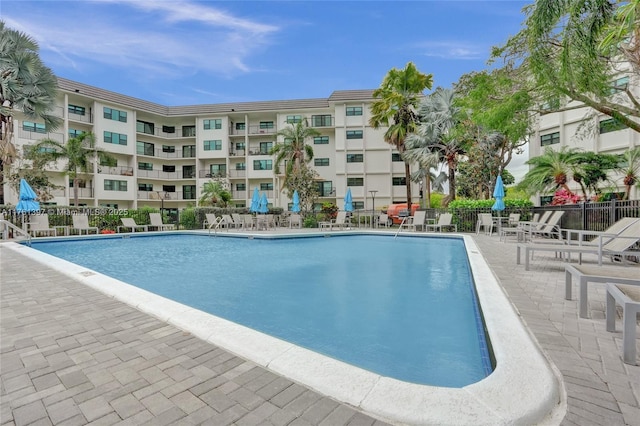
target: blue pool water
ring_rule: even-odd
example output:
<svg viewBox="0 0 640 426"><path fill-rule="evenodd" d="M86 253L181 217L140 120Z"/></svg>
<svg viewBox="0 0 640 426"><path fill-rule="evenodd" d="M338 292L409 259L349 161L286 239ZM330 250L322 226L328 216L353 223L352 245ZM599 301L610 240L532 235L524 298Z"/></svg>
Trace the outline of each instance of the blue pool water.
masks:
<svg viewBox="0 0 640 426"><path fill-rule="evenodd" d="M162 236L44 242L34 242L32 247L182 303L382 375L409 382L448 387L460 387L482 380L491 370L463 240L443 238L394 238L383 236L337 236L329 238L257 239L214 237L191 235Z"/></svg>

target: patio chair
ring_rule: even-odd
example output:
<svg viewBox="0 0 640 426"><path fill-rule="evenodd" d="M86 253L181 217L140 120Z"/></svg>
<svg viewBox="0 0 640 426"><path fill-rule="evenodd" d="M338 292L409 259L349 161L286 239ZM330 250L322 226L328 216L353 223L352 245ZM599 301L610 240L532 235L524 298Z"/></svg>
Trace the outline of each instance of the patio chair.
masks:
<svg viewBox="0 0 640 426"><path fill-rule="evenodd" d="M203 229L218 229L222 224L222 218L216 216L215 214L214 214L209 213L205 214L205 220L203 223Z"/></svg>
<svg viewBox="0 0 640 426"><path fill-rule="evenodd" d="M636 365L636 356L637 352L636 345L637 314L640 313L640 287L633 285L629 285L607 282L606 309L606 330L610 332L615 332L616 312L616 302L623 307L623 316L622 320L623 326L623 360L625 364Z"/></svg>
<svg viewBox="0 0 640 426"><path fill-rule="evenodd" d="M296 213L289 215L288 221L289 225L289 229L290 228L296 227L301 229L302 227L302 216L299 214L294 214Z"/></svg>
<svg viewBox="0 0 640 426"><path fill-rule="evenodd" d="M422 210L422 211L418 210L407 220L401 224L400 228L407 228L416 231L420 228L425 231L426 211Z"/></svg>
<svg viewBox="0 0 640 426"><path fill-rule="evenodd" d="M379 214L377 219L377 223L376 223L378 227L384 226L384 227L388 228L392 222L389 217L387 213L383 213Z"/></svg>
<svg viewBox="0 0 640 426"><path fill-rule="evenodd" d="M640 221L636 221L615 237L608 236L599 236L597 245L550 244L532 243L517 244L516 257L517 264L520 264L521 251L525 252L525 270L529 270L529 261L532 254L536 251L546 251L560 253L563 258L570 261L570 253L578 253L580 265L582 261L582 254L595 254L598 258L598 265L602 266L602 260L604 256L612 256L612 260L620 259L624 261L626 257L633 256L640 257L640 251L632 248L640 242Z"/></svg>
<svg viewBox="0 0 640 426"><path fill-rule="evenodd" d="M244 228L245 223L241 215L237 213L232 213L234 214L231 214L233 221L236 225L236 228L240 228L240 229Z"/></svg>
<svg viewBox="0 0 640 426"><path fill-rule="evenodd" d="M636 285L640 286L640 268L634 267L622 267L618 266L612 267L585 265L565 265L565 300L572 300L572 282L574 278L578 284L579 317L584 318L588 318L588 283L601 283L614 282L623 284Z"/></svg>
<svg viewBox="0 0 640 426"><path fill-rule="evenodd" d="M456 233L457 231L457 225L451 223L452 219L452 213L442 213L439 217L437 224L429 224L425 225L427 231L431 230L441 232L443 228L453 228Z"/></svg>
<svg viewBox="0 0 640 426"><path fill-rule="evenodd" d="M251 229L255 228L256 222L256 221L253 215L249 214L245 214L242 216L243 220L243 229Z"/></svg>
<svg viewBox="0 0 640 426"><path fill-rule="evenodd" d="M150 223L149 227L154 227L158 229L159 231L168 230L174 230L176 225L172 224L167 224L163 223L162 217L161 213L149 213L150 220L151 224Z"/></svg>
<svg viewBox="0 0 640 426"><path fill-rule="evenodd" d="M347 226L350 226L350 222L347 219L346 211L338 211L336 218L330 221L320 222L319 224L321 229L325 228L329 228L329 230L333 230L334 227L343 229Z"/></svg>
<svg viewBox="0 0 640 426"><path fill-rule="evenodd" d="M57 236L57 229L50 227L49 223L48 214L35 214L31 216L29 224L29 232L33 237L37 237L40 234L45 234L49 236L54 235L52 236Z"/></svg>
<svg viewBox="0 0 640 426"><path fill-rule="evenodd" d="M565 212L563 211L554 211L551 215L546 223L529 230L529 234L530 238L537 237L555 238L562 241L562 235L561 230L560 221Z"/></svg>
<svg viewBox="0 0 640 426"><path fill-rule="evenodd" d="M494 223L493 218L491 213L479 213L476 228L476 235L479 235L481 228L484 229L485 235L492 235L493 231Z"/></svg>
<svg viewBox="0 0 640 426"><path fill-rule="evenodd" d="M77 230L80 235L82 235L83 231L86 231L87 236L91 230L94 230L97 235L99 232L99 228L94 226L90 226L88 220L88 216L84 214L77 215L72 215L72 221L73 225L71 230Z"/></svg>
<svg viewBox="0 0 640 426"><path fill-rule="evenodd" d="M225 227L223 228L232 229L230 228L236 229L242 226L242 224L237 224L234 220L230 214L223 214L221 218L221 222L220 227Z"/></svg>
<svg viewBox="0 0 640 426"><path fill-rule="evenodd" d="M117 229L118 234L123 228L127 229L131 229L131 232L136 232L136 229L141 229L146 232L148 231L148 225L138 225L133 218L121 218L122 226L118 226Z"/></svg>

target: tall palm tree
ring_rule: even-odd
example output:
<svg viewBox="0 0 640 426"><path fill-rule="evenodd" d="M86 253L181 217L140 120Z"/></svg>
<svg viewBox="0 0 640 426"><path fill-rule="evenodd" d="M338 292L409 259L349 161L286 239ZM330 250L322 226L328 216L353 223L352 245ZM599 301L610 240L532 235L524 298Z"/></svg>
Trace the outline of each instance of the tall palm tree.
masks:
<svg viewBox="0 0 640 426"><path fill-rule="evenodd" d="M198 204L203 205L209 205L223 207L227 207L232 198L232 195L226 187L219 181L214 181L212 180L203 184L202 194Z"/></svg>
<svg viewBox="0 0 640 426"><path fill-rule="evenodd" d="M288 188L292 193L294 188L291 187L295 177L300 176L303 167L313 159L314 154L312 146L307 144L306 140L312 137L320 136L320 132L313 128L308 126L308 121L305 119L284 128L276 134L284 138L284 142L276 144L269 153L276 156L274 165L276 173L279 173L280 164L285 163L285 176L283 186Z"/></svg>
<svg viewBox="0 0 640 426"><path fill-rule="evenodd" d="M566 191L571 192L567 184L569 177L569 173L575 173L578 169L576 168L581 158L581 153L576 149L570 149L565 146L558 150L547 147L542 155L529 159L526 163L533 166L525 176L518 186L530 193L545 192L560 187L565 189Z"/></svg>
<svg viewBox="0 0 640 426"><path fill-rule="evenodd" d="M370 107L371 115L369 123L374 129L384 126L389 126L384 136L384 140L395 147L402 156L405 151L405 138L414 131L418 120L416 109L424 90L432 87L432 75L420 73L414 63L408 62L404 69L399 70L395 68L391 69L384 78L380 87L373 92L374 100ZM411 212L412 195L411 190L411 173L409 160L403 156L405 167L407 202L408 208Z"/></svg>
<svg viewBox="0 0 640 426"><path fill-rule="evenodd" d="M455 199L456 188L455 183L455 175L460 155L464 153L466 142L457 129L462 117L462 111L454 102L454 90L439 88L420 102L419 110L420 122L413 135L407 136L405 157L412 161L416 161L420 164L433 154L437 155L438 159L446 164L448 168L449 195L443 201L445 205Z"/></svg>
<svg viewBox="0 0 640 426"><path fill-rule="evenodd" d="M95 137L93 133L89 132L84 132L77 136L70 139L64 144L58 142L50 139L44 139L37 143L32 147L28 156L34 161L34 167L37 164L44 165L51 162L61 160L66 161L66 173L73 182L74 196L74 205L78 206L78 185L81 173L89 173L92 169L92 161L99 161L103 164L115 165L116 161L115 157L95 147Z"/></svg>
<svg viewBox="0 0 640 426"><path fill-rule="evenodd" d="M623 182L625 186L625 201L630 198L631 189L640 179L640 147L629 149L622 154L622 165L619 170L624 174Z"/></svg>
<svg viewBox="0 0 640 426"><path fill-rule="evenodd" d="M13 115L16 109L23 113L26 117L43 121L48 131L53 130L62 123L61 119L50 114L55 104L57 85L57 79L51 70L43 64L39 57L37 43L29 36L21 32L7 28L4 22L0 20L0 189L4 180L4 167L12 164L18 155L13 142Z"/></svg>

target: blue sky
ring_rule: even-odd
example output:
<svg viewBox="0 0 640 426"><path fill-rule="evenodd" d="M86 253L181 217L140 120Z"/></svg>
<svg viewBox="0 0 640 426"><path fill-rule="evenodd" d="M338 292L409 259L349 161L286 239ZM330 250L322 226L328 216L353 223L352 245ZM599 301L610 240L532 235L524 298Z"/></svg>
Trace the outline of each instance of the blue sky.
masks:
<svg viewBox="0 0 640 426"><path fill-rule="evenodd" d="M39 41L42 59L59 76L165 105L177 105L327 97L335 90L377 88L389 69L402 67L412 60L422 72L433 74L434 86L449 86L465 73L485 68L491 46L501 44L518 31L523 20L521 9L529 2L513 1L221 1L140 0L57 1L1 0L0 15L9 27L23 31Z"/></svg>

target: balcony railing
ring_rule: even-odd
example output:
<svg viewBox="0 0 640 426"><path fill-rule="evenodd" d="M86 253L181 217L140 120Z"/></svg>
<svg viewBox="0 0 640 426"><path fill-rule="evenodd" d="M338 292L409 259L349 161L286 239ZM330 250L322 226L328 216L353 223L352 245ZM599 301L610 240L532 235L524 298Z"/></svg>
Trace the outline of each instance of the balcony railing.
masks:
<svg viewBox="0 0 640 426"><path fill-rule="evenodd" d="M200 170L197 175L201 178L223 178L227 177L227 175L226 171L222 170L218 172L212 172L208 170Z"/></svg>
<svg viewBox="0 0 640 426"><path fill-rule="evenodd" d="M94 197L94 193L93 188L78 188L78 197L81 198L92 198ZM72 198L74 197L74 188L70 186L69 191L69 197Z"/></svg>
<svg viewBox="0 0 640 426"><path fill-rule="evenodd" d="M182 127L174 127L174 132L163 131L163 126L154 126L153 130L147 128L145 131L137 131L138 134L145 135L150 135L158 137L167 139L188 138L192 138L196 136L195 130L192 126ZM168 126L164 126L165 128Z"/></svg>
<svg viewBox="0 0 640 426"><path fill-rule="evenodd" d="M87 114L83 115L73 113L69 113L68 116L69 120L77 122L88 123L93 123L93 117L91 114Z"/></svg>
<svg viewBox="0 0 640 426"><path fill-rule="evenodd" d="M176 147L175 151L166 151L161 148L157 148L152 150L148 149L138 150L137 155L151 156L161 158L195 158L196 154L195 149L191 149L183 150L182 147Z"/></svg>
<svg viewBox="0 0 640 426"><path fill-rule="evenodd" d="M128 176L133 176L133 168L125 166L98 166L98 173L101 174L117 175Z"/></svg>
<svg viewBox="0 0 640 426"><path fill-rule="evenodd" d="M156 200L160 201L162 200L166 201L179 200L195 200L196 198L195 193L190 193L192 192L185 193L182 191L173 192L155 191L137 191L137 198L141 200ZM160 192L161 196L157 193Z"/></svg>
<svg viewBox="0 0 640 426"><path fill-rule="evenodd" d="M24 130L23 128L18 128L18 137L21 139L35 140L50 139L60 143L64 143L64 137L62 133L53 132L45 133Z"/></svg>
<svg viewBox="0 0 640 426"><path fill-rule="evenodd" d="M246 170L234 169L233 169L229 171L229 177L234 178L242 178L246 177Z"/></svg>
<svg viewBox="0 0 640 426"><path fill-rule="evenodd" d="M242 191L239 191L235 190L237 191L232 191L232 198L235 199L247 199L247 192L246 190Z"/></svg>
<svg viewBox="0 0 640 426"><path fill-rule="evenodd" d="M190 172L179 171L173 172L166 172L158 170L143 170L139 169L137 174L139 178L163 179L167 180L172 179L195 179L195 175L196 175L194 171Z"/></svg>

